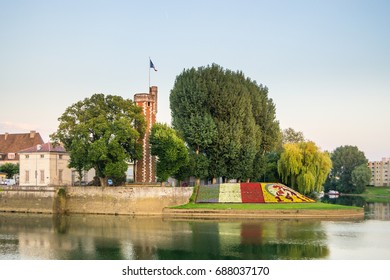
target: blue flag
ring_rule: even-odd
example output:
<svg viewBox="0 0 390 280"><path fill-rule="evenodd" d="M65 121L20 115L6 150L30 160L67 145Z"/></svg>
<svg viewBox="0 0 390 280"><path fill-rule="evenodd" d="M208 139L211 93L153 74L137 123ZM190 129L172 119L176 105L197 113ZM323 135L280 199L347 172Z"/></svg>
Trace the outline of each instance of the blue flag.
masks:
<svg viewBox="0 0 390 280"><path fill-rule="evenodd" d="M154 65L152 61L151 60L150 58L150 68L153 68L156 72L157 70Z"/></svg>

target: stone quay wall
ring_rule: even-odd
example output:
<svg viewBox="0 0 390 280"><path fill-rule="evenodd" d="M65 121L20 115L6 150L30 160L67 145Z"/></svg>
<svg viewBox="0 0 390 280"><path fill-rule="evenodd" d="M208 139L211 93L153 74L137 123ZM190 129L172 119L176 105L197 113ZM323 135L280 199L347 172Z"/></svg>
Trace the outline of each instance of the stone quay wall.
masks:
<svg viewBox="0 0 390 280"><path fill-rule="evenodd" d="M136 187L127 187L67 187L61 188L57 187L41 188L27 187L23 188L17 187L2 187L0 191L0 211L5 212L46 213L61 213L104 214L127 215L162 215L163 208L187 203L193 191L191 187L180 188L166 187L148 187L144 186Z"/></svg>

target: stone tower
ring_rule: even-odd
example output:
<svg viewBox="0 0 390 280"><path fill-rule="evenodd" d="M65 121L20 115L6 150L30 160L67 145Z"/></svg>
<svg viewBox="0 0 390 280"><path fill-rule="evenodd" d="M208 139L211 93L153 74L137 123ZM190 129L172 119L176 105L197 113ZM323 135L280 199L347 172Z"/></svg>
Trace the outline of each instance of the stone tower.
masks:
<svg viewBox="0 0 390 280"><path fill-rule="evenodd" d="M156 183L156 161L155 157L151 155L151 151L149 143L149 138L151 130L152 125L156 123L157 105L157 86L151 86L149 89L149 93L139 93L134 95L134 101L138 106L142 108L146 121L147 126L146 127L145 135L143 139L143 158L136 162L135 173L135 182L142 183Z"/></svg>

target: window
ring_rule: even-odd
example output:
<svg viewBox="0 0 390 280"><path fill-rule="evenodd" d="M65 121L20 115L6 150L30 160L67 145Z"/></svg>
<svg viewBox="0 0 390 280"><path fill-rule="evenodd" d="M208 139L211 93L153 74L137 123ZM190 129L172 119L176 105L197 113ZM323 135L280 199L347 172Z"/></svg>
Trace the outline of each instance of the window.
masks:
<svg viewBox="0 0 390 280"><path fill-rule="evenodd" d="M25 155L25 158L28 159L29 159L29 155Z"/></svg>
<svg viewBox="0 0 390 280"><path fill-rule="evenodd" d="M42 154L41 153L40 158L44 158L44 155Z"/></svg>
<svg viewBox="0 0 390 280"><path fill-rule="evenodd" d="M40 183L44 183L45 179L44 172L44 170L40 170Z"/></svg>
<svg viewBox="0 0 390 280"><path fill-rule="evenodd" d="M15 159L15 153L8 153L8 159L13 160L11 159Z"/></svg>
<svg viewBox="0 0 390 280"><path fill-rule="evenodd" d="M25 172L25 182L28 183L29 183L29 172L27 169Z"/></svg>
<svg viewBox="0 0 390 280"><path fill-rule="evenodd" d="M63 171L61 168L59 171L59 183L62 183Z"/></svg>
<svg viewBox="0 0 390 280"><path fill-rule="evenodd" d="M62 159L63 157L63 155L59 155L59 159ZM62 170L61 169L61 171L62 171Z"/></svg>

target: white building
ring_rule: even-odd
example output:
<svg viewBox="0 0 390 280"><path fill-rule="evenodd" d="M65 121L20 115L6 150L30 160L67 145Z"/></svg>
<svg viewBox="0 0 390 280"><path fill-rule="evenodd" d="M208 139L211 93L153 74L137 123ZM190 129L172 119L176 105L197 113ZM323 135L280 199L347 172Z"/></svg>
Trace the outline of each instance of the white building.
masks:
<svg viewBox="0 0 390 280"><path fill-rule="evenodd" d="M377 186L390 186L390 180L389 176L390 172L390 158L382 158L382 160L380 161L370 162L369 161L368 166L371 170L371 180L370 185Z"/></svg>
<svg viewBox="0 0 390 280"><path fill-rule="evenodd" d="M29 148L19 151L20 174L19 183L20 186L37 186L60 185L72 185L72 172L68 165L70 157L63 147L59 145L54 145L51 143L46 143L41 145L39 144Z"/></svg>

